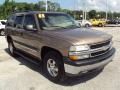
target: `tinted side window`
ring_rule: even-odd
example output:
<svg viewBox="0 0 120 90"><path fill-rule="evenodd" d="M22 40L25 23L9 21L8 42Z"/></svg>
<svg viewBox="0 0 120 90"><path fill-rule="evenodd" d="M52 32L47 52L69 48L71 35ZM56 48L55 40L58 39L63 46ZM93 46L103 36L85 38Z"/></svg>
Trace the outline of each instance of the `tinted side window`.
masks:
<svg viewBox="0 0 120 90"><path fill-rule="evenodd" d="M34 29L38 29L37 28L34 15L25 15L24 24L24 26L29 25L33 25Z"/></svg>
<svg viewBox="0 0 120 90"><path fill-rule="evenodd" d="M7 26L13 26L14 20L15 20L15 16L13 15L12 15L8 18L7 22Z"/></svg>
<svg viewBox="0 0 120 90"><path fill-rule="evenodd" d="M22 28L23 16L24 18L23 14L22 16L17 16L14 23L14 27L21 28Z"/></svg>

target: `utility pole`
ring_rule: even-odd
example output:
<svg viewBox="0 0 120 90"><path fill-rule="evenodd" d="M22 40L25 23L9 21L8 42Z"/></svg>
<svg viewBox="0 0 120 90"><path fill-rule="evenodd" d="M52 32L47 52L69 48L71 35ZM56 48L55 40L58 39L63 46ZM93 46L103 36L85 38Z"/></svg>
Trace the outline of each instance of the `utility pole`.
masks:
<svg viewBox="0 0 120 90"><path fill-rule="evenodd" d="M12 12L14 12L14 0L12 0Z"/></svg>
<svg viewBox="0 0 120 90"><path fill-rule="evenodd" d="M87 9L85 9L85 21L87 18Z"/></svg>
<svg viewBox="0 0 120 90"><path fill-rule="evenodd" d="M46 0L46 13L48 10L48 0Z"/></svg>
<svg viewBox="0 0 120 90"><path fill-rule="evenodd" d="M85 18L85 9L84 11L85 2L83 0L83 21Z"/></svg>
<svg viewBox="0 0 120 90"><path fill-rule="evenodd" d="M106 1L106 21L108 18L108 4L107 0Z"/></svg>
<svg viewBox="0 0 120 90"><path fill-rule="evenodd" d="M85 19L86 21L87 17L87 9L86 4L83 0L83 19Z"/></svg>
<svg viewBox="0 0 120 90"><path fill-rule="evenodd" d="M85 2L85 21L87 18L87 6Z"/></svg>
<svg viewBox="0 0 120 90"><path fill-rule="evenodd" d="M76 17L76 0L74 0L74 20Z"/></svg>

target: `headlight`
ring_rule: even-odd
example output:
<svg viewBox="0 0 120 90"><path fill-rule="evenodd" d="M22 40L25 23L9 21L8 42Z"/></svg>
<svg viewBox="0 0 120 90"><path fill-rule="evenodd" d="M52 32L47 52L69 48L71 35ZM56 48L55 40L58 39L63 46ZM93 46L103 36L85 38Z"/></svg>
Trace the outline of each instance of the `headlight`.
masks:
<svg viewBox="0 0 120 90"><path fill-rule="evenodd" d="M87 45L81 45L79 46L71 46L69 52L69 58L74 61L82 59L89 58L90 54L89 56L89 46Z"/></svg>
<svg viewBox="0 0 120 90"><path fill-rule="evenodd" d="M89 50L89 46L87 45L83 45L79 46L72 46L70 47L70 51L84 51Z"/></svg>

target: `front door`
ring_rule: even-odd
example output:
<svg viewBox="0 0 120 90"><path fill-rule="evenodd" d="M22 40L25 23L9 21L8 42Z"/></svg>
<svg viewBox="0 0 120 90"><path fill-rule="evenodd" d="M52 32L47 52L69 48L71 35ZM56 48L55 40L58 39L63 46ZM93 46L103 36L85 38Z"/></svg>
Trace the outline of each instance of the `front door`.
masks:
<svg viewBox="0 0 120 90"><path fill-rule="evenodd" d="M32 14L29 14L25 15L25 17L23 23L23 30L24 32L22 36L24 42L24 46L26 47L28 53L29 53L37 57L41 56L40 55L39 48L39 42L38 38L39 34L38 36L38 30L37 25L35 20L35 16Z"/></svg>

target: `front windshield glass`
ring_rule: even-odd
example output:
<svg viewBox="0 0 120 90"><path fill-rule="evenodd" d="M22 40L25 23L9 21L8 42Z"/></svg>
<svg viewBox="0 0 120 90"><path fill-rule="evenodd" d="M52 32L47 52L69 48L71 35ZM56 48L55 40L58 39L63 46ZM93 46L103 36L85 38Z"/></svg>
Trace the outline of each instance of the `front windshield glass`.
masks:
<svg viewBox="0 0 120 90"><path fill-rule="evenodd" d="M62 29L75 28L79 28L80 27L75 21L73 18L66 14L51 13L48 13L44 14L39 14L38 17L40 27L44 30L53 30L58 29L56 30Z"/></svg>

